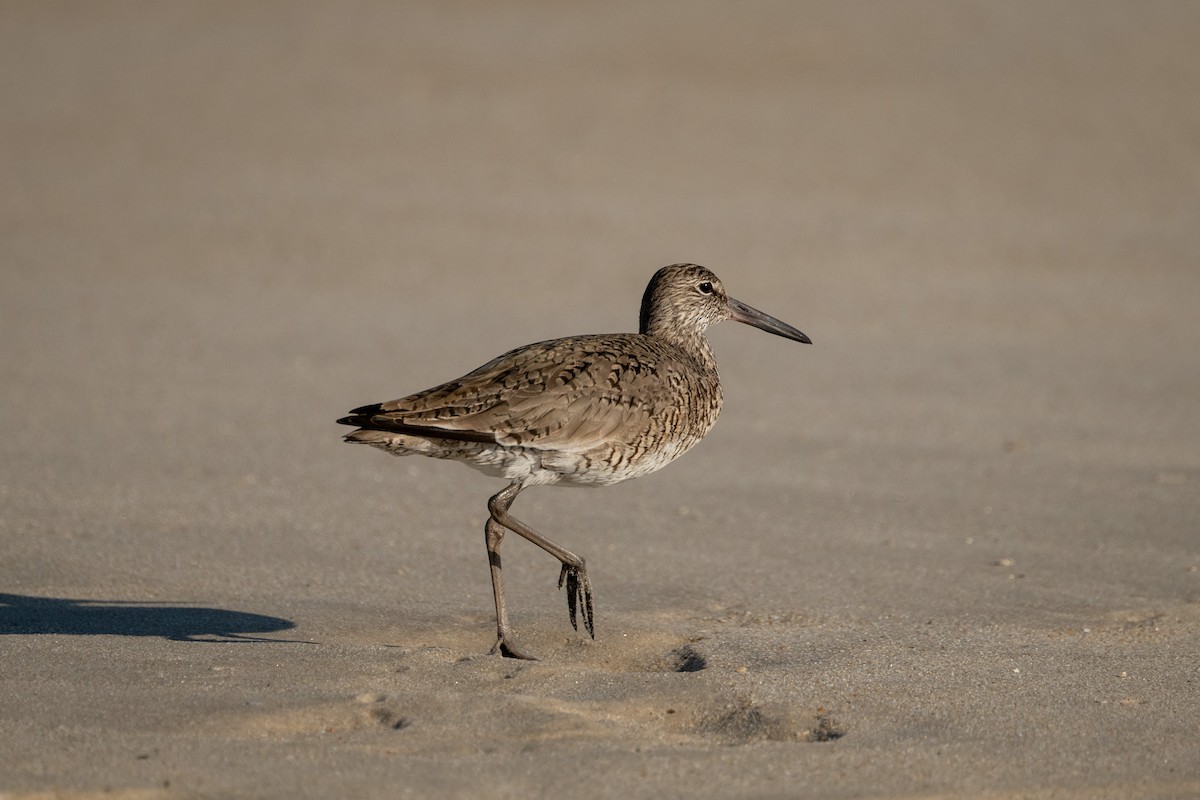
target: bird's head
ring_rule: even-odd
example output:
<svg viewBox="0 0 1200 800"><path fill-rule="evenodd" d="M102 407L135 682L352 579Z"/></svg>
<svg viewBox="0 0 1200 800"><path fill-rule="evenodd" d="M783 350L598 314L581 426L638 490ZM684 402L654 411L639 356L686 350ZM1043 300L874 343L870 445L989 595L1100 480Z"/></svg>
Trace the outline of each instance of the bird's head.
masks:
<svg viewBox="0 0 1200 800"><path fill-rule="evenodd" d="M643 296L640 315L640 333L675 338L702 335L707 326L729 319L745 323L773 334L799 342L811 344L809 337L799 330L736 299L729 297L721 281L711 270L697 264L682 263L666 266L657 271L650 281Z"/></svg>

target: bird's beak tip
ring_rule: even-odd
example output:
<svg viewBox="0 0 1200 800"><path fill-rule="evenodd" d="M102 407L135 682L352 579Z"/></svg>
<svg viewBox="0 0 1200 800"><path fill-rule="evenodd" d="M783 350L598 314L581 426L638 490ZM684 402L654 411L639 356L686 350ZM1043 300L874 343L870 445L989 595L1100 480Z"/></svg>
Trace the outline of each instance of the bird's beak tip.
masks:
<svg viewBox="0 0 1200 800"><path fill-rule="evenodd" d="M797 329L740 301L729 297L730 316L733 320L747 324L769 333L806 344L812 344L811 338Z"/></svg>

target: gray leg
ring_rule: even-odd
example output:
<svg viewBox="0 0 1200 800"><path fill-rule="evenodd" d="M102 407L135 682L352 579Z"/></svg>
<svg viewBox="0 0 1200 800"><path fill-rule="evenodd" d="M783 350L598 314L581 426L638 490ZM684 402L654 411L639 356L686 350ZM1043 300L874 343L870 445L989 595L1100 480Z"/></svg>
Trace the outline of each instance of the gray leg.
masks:
<svg viewBox="0 0 1200 800"><path fill-rule="evenodd" d="M562 565L559 580L559 588L566 584L569 615L572 627L577 629L577 610L582 618L584 626L590 636L594 638L592 590L583 559L551 541L508 513L508 509L522 488L520 484L514 483L492 497L488 504L492 520L521 536L557 558ZM493 583L495 588L499 572L498 561L493 563ZM493 554L489 539L489 557Z"/></svg>
<svg viewBox="0 0 1200 800"><path fill-rule="evenodd" d="M503 587L501 557L499 551L504 535L504 529L494 518L489 518L485 526L485 534L495 601L497 628L497 640L491 651L492 655L498 653L506 657L530 660L537 660L522 652L512 644L512 633L508 618Z"/></svg>

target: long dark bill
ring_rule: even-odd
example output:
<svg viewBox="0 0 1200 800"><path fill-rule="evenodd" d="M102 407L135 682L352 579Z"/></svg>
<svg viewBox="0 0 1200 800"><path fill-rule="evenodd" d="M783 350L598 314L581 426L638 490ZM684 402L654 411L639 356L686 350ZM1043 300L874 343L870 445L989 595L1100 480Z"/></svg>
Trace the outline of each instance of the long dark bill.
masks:
<svg viewBox="0 0 1200 800"><path fill-rule="evenodd" d="M732 317L735 320L755 327L772 334L803 343L812 344L811 339L801 331L734 298L729 298L728 303Z"/></svg>

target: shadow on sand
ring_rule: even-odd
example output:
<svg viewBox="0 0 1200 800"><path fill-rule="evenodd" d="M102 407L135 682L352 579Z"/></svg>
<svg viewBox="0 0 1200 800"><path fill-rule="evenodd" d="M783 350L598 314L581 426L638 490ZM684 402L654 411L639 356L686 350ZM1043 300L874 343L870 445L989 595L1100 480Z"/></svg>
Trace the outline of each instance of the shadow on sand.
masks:
<svg viewBox="0 0 1200 800"><path fill-rule="evenodd" d="M249 641L273 642L296 641L262 638L250 635L293 629L296 624L286 619L222 609L124 601L106 601L36 597L0 593L0 635L25 634L108 635L163 637L171 640L208 642Z"/></svg>

